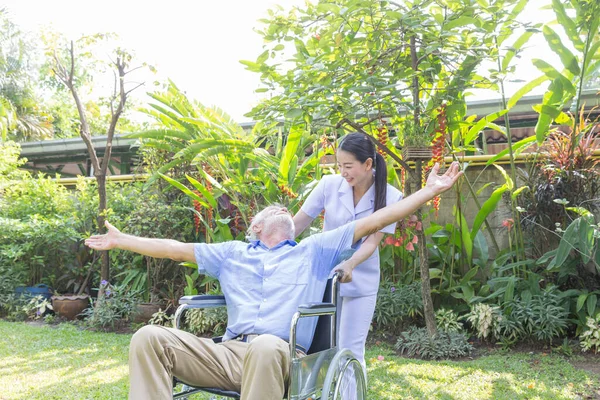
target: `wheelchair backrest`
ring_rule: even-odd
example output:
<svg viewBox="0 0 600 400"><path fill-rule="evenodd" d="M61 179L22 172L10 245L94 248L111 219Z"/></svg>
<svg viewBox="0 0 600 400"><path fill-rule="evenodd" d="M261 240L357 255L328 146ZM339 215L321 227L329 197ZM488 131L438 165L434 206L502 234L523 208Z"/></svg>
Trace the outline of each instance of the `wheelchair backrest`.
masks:
<svg viewBox="0 0 600 400"><path fill-rule="evenodd" d="M319 316L312 343L310 348L307 354L311 354L328 349L332 347L331 338L331 318L335 318L335 316L326 315L322 316ZM337 293L333 294L333 285L332 283L333 279L329 278L324 292L323 303L331 303L334 295L337 296ZM339 304L338 309L339 311Z"/></svg>

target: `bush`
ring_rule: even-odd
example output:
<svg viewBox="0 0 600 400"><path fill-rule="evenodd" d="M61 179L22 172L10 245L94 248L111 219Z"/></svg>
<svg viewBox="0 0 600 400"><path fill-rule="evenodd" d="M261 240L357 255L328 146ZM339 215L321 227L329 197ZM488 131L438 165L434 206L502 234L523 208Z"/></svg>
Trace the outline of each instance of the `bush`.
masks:
<svg viewBox="0 0 600 400"><path fill-rule="evenodd" d="M581 334L580 338L580 342L583 352L593 349L596 354L600 348L600 314L597 314L595 318L588 317L586 323L587 329Z"/></svg>
<svg viewBox="0 0 600 400"><path fill-rule="evenodd" d="M497 338L495 331L501 318L500 308L496 306L492 306L482 303L477 303L472 308L466 319L470 323L473 330L479 338L485 339L489 338Z"/></svg>
<svg viewBox="0 0 600 400"><path fill-rule="evenodd" d="M467 318L477 336L484 339L488 338L498 340L506 344L510 344L520 340L531 340L552 343L554 339L564 334L567 327L568 314L564 299L554 287L550 287L539 294L526 296L517 296L511 301L503 303L501 307L478 303L472 309Z"/></svg>
<svg viewBox="0 0 600 400"><path fill-rule="evenodd" d="M437 310L435 314L437 328L442 331L448 333L454 333L462 331L463 329L462 323L459 322L459 316L453 311L442 308Z"/></svg>
<svg viewBox="0 0 600 400"><path fill-rule="evenodd" d="M377 330L381 332L386 332L394 334L401 330L403 323L422 314L423 307L421 293L421 286L419 280L407 285L394 286L391 282L383 282L380 286L374 316L374 320Z"/></svg>
<svg viewBox="0 0 600 400"><path fill-rule="evenodd" d="M161 309L158 310L160 311L155 312L152 316L148 323L152 325L156 325L172 327L174 319L174 315L170 315L165 311Z"/></svg>
<svg viewBox="0 0 600 400"><path fill-rule="evenodd" d="M212 336L218 336L224 334L227 321L227 315L226 308L222 307L217 308L203 309L194 309L188 310L185 314L185 330L186 330L197 335L204 335L208 334Z"/></svg>
<svg viewBox="0 0 600 400"><path fill-rule="evenodd" d="M424 359L440 359L462 357L470 355L473 350L472 345L468 342L467 338L464 334L455 332L444 332L440 331L431 338L425 328L421 328L411 327L408 331L400 334L395 347L400 353L411 357L415 356Z"/></svg>
<svg viewBox="0 0 600 400"><path fill-rule="evenodd" d="M139 302L137 294L128 290L123 286L113 286L103 280L101 284L105 289L105 297L101 300L96 300L91 307L85 310L82 314L85 318L86 323L91 327L105 329L110 327L113 331L117 323L126 322L130 321L132 314L136 311L136 307Z"/></svg>

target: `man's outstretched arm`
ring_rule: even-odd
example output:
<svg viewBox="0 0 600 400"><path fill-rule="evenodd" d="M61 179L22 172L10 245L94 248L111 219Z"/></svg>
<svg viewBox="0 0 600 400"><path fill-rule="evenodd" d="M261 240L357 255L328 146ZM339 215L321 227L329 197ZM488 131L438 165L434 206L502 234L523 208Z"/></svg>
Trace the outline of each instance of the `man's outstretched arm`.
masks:
<svg viewBox="0 0 600 400"><path fill-rule="evenodd" d="M106 221L105 224L108 230L106 234L92 236L84 241L86 245L95 250L101 250L120 249L129 251L156 258L168 258L177 261L181 261L196 262L194 251L194 245L169 239L155 239L138 237L122 233L116 228Z"/></svg>
<svg viewBox="0 0 600 400"><path fill-rule="evenodd" d="M354 243L363 237L379 231L390 224L398 222L410 215L425 203L442 193L451 188L462 174L459 170L457 162L453 162L444 175L438 175L439 169L439 164L435 164L427 180L425 187L406 198L396 203L383 208L375 212L369 216L356 221L354 233Z"/></svg>

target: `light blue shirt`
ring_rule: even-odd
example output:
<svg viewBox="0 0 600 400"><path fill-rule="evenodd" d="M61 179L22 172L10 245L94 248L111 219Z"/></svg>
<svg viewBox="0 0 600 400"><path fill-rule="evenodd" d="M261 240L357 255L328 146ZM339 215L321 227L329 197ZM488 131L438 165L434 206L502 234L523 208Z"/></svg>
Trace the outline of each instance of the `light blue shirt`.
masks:
<svg viewBox="0 0 600 400"><path fill-rule="evenodd" d="M353 189L341 175L325 175L319 182L307 198L301 208L310 217L315 218L325 209L323 231L330 231L350 222L369 216L373 213L375 198L375 183L370 187L355 207ZM380 264L379 253L376 249L371 256L353 270L353 281L341 285L341 295L345 297L357 297L375 295L378 291L380 275ZM394 204L402 199L402 193L388 183L386 193L386 205ZM381 232L393 234L396 227L395 223L382 229Z"/></svg>
<svg viewBox="0 0 600 400"><path fill-rule="evenodd" d="M227 303L228 323L224 340L232 339L241 334L272 334L289 341L290 322L299 305L314 302L321 302L329 273L333 268L341 251L351 247L354 233L355 224L351 223L332 231L312 236L299 243L287 240L269 249L260 240L249 243L237 241L213 244L195 244L194 250L199 272L215 277L219 280ZM316 317L301 319L297 327L297 343L306 349L310 347L317 321Z"/></svg>

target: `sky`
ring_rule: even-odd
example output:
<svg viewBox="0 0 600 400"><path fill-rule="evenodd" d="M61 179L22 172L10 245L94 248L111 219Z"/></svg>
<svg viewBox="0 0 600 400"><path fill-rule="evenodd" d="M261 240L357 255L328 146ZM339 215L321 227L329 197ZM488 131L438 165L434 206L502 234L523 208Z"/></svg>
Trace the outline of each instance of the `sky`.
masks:
<svg viewBox="0 0 600 400"><path fill-rule="evenodd" d="M261 25L256 21L267 16L267 10L277 4L287 8L303 4L303 0L174 0L169 1L145 0L3 0L2 4L8 11L13 22L26 31L35 31L43 27L50 27L72 39L76 39L84 34L111 32L117 33L124 48L134 49L137 60L146 62L156 67L159 79L169 77L189 96L208 106L217 105L239 122L248 121L244 116L260 99L259 94L254 93L260 83L258 74L247 71L238 60L254 60L262 51L262 38L253 30ZM530 63L531 57L548 58L541 35L531 45L530 58L521 60L520 79L528 81L540 75ZM522 18L538 21L551 19L551 12L538 10L548 0L530 0ZM516 91L520 84L508 84L509 91ZM479 99L492 96L492 93L479 93ZM137 96L147 91L141 88ZM151 84L147 89L152 90Z"/></svg>

